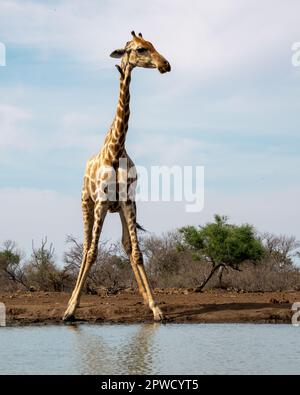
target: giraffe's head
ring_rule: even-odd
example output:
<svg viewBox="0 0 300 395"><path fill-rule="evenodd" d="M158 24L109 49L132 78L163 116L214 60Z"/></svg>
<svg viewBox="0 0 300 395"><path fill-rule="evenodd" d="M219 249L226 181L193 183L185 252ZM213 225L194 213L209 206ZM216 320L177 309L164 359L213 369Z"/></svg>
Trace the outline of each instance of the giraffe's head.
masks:
<svg viewBox="0 0 300 395"><path fill-rule="evenodd" d="M133 67L153 68L157 68L161 74L163 73L171 71L171 67L168 61L160 54L156 50L151 42L144 40L141 33L137 36L133 30L131 33L133 37L132 40L127 42L124 48L113 51L110 56L114 58L122 58L122 66L129 64Z"/></svg>

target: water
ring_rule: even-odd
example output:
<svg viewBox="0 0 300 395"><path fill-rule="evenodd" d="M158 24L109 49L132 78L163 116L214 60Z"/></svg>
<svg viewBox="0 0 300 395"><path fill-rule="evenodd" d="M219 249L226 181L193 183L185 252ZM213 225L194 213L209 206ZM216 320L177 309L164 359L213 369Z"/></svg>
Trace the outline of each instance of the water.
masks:
<svg viewBox="0 0 300 395"><path fill-rule="evenodd" d="M84 325L75 326L60 326L0 328L0 374L300 374L300 329L291 325L208 324L177 324L161 325L157 324L121 325Z"/></svg>

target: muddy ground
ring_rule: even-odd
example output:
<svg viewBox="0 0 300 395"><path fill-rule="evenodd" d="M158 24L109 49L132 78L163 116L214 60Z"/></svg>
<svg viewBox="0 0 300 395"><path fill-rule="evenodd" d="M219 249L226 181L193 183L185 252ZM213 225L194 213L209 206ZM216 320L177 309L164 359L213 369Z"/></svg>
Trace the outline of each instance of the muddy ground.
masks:
<svg viewBox="0 0 300 395"><path fill-rule="evenodd" d="M293 302L300 301L300 292L274 292L252 293L222 290L210 290L200 293L185 289L170 289L160 290L156 289L155 297L164 313L167 322L182 323L282 323L290 323L292 314L291 307ZM140 296L133 289L127 289L115 295L108 295L104 289L96 295L82 295L81 305L78 309L76 317L78 321L93 323L127 323L152 322L152 315L148 308L144 305ZM66 307L70 295L66 293L42 292L17 292L12 294L6 293L0 293L0 302L5 302L7 314L7 325L57 324L62 323L61 318Z"/></svg>

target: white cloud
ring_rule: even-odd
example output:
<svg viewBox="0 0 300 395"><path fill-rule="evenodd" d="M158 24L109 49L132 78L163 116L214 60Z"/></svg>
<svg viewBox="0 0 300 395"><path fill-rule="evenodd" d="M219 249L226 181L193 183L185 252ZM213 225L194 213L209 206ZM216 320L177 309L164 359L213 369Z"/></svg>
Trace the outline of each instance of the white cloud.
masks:
<svg viewBox="0 0 300 395"><path fill-rule="evenodd" d="M0 150L10 147L18 148L22 148L26 147L32 143L32 136L28 136L25 140L23 133L24 129L24 124L32 119L32 115L31 111L25 109L17 106L4 104L0 104L0 127L1 133L0 146Z"/></svg>
<svg viewBox="0 0 300 395"><path fill-rule="evenodd" d="M101 143L104 139L104 134L100 132L96 133L95 134L95 130L98 130L99 122L97 116L84 113L75 112L71 112L63 115L59 127L56 140L56 145L60 147L68 148L73 147L79 147L83 149L88 149L91 153L97 148L99 148Z"/></svg>
<svg viewBox="0 0 300 395"><path fill-rule="evenodd" d="M8 189L0 189L0 204L3 209L1 213L1 239L11 239L16 240L27 253L30 253L32 239L37 243L44 237L48 235L48 240L54 243L58 251L62 251L66 233L72 233L74 229L78 230L80 222L80 216L76 215L76 208L79 212L80 200L76 201L73 197L61 195L53 191L20 188L18 189L6 188Z"/></svg>
<svg viewBox="0 0 300 395"><path fill-rule="evenodd" d="M300 166L300 159L296 152L292 154L291 147L282 147L278 144L269 141L263 145L253 140L247 141L247 137L236 142L230 143L225 140L222 142L217 140L212 142L203 141L200 137L196 138L162 135L151 133L151 135L143 134L129 138L128 147L128 153L134 153L133 157L136 164L145 166L156 165L165 165L169 166L178 165L182 167L187 165L204 166L206 182L215 186L221 185L225 193L230 187L241 188L253 188L258 191L263 187L274 188L283 187L283 185L293 185L295 179L297 178Z"/></svg>
<svg viewBox="0 0 300 395"><path fill-rule="evenodd" d="M111 65L108 55L117 46L123 45L129 39L129 33L132 28L143 30L144 35L155 43L160 51L168 57L176 70L189 73L186 78L207 78L218 73L236 73L259 65L272 64L280 54L282 64L290 61L283 56L290 56L290 46L298 37L298 17L300 10L300 4L296 2L285 3L280 1L266 0L262 2L228 0L203 2L189 0L188 3L178 0L170 2L166 0L155 0L146 3L135 0L120 2L115 0L108 2L68 0L54 4L50 2L45 3L13 0L2 0L0 4L0 31L3 39L13 43L28 44L39 49L46 58L52 50L61 50L83 63L101 66Z"/></svg>
<svg viewBox="0 0 300 395"><path fill-rule="evenodd" d="M278 185L278 187L271 190L267 190L263 188L250 192L248 190L230 193L231 192L223 193L225 192L210 191L206 199L206 209L205 214L210 217L214 213L228 214L233 221L244 223L250 223L254 225L261 231L267 231L279 234L285 234L289 235L293 234L300 240L300 233L298 224L295 218L299 218L300 211L298 202L300 198L300 188L297 186L287 188L283 186Z"/></svg>
<svg viewBox="0 0 300 395"><path fill-rule="evenodd" d="M221 214L228 215L233 223L249 223L253 225L261 232L268 231L277 234L295 235L300 240L300 233L298 224L295 218L300 218L300 210L298 202L300 198L300 187L288 188L279 188L271 191L261 190L259 194L255 191L252 193L248 191L233 192L227 191L228 192L206 188L205 193L205 201L204 210L196 214L186 213L185 208L186 202L168 202L160 203L142 202L138 203L138 221L148 230L156 233L165 232L188 224L197 225L203 224L213 219L214 214Z"/></svg>
<svg viewBox="0 0 300 395"><path fill-rule="evenodd" d="M0 146L0 150L9 149L17 149L34 151L47 149L70 148L78 147L89 150L92 152L99 147L104 139L104 135L103 131L98 131L99 127L97 114L93 115L82 112L70 112L64 113L56 121L56 128L51 131L51 137L48 129L44 130L40 127L36 127L35 122L43 120L43 117L47 117L47 113L39 112L35 109L31 110L18 105L0 103L0 127L1 133Z"/></svg>
<svg viewBox="0 0 300 395"><path fill-rule="evenodd" d="M70 129L77 128L85 128L87 129L96 127L98 124L98 120L93 116L85 113L71 112L72 113L67 113L63 115L62 122L62 127L65 128L72 128Z"/></svg>
<svg viewBox="0 0 300 395"><path fill-rule="evenodd" d="M164 135L156 133L151 133L151 135L145 133L137 136L130 136L128 146L130 152L134 152L134 157L136 158L136 162L141 161L139 162L145 161L154 165L160 164L163 165L186 165L194 163L199 165L203 164L205 148L208 146L200 140L192 138L181 137Z"/></svg>

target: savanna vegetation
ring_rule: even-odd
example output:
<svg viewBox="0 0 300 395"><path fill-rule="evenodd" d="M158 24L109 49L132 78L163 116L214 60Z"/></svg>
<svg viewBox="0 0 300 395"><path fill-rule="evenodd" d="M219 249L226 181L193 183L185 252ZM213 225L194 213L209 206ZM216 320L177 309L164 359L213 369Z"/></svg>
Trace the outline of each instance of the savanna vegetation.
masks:
<svg viewBox="0 0 300 395"><path fill-rule="evenodd" d="M209 288L220 288L254 292L294 290L300 290L300 270L295 262L300 256L300 243L292 236L276 235L269 233L260 234L249 224L237 225L230 223L228 217L216 215L213 222L198 227L188 226L160 236L155 236L144 233L140 234L141 247L143 251L147 272L154 287L163 288L177 287L184 288L193 288L196 292ZM5 292L20 289L31 291L70 291L74 286L81 262L83 251L83 245L72 236L68 236L63 262L57 262L53 245L45 239L37 246L33 243L31 256L27 259L13 241L5 241L0 249L0 289ZM89 274L85 289L86 293L97 293L101 291L112 294L129 287L136 287L129 260L119 243L111 246L107 243L101 243L96 263Z"/></svg>

